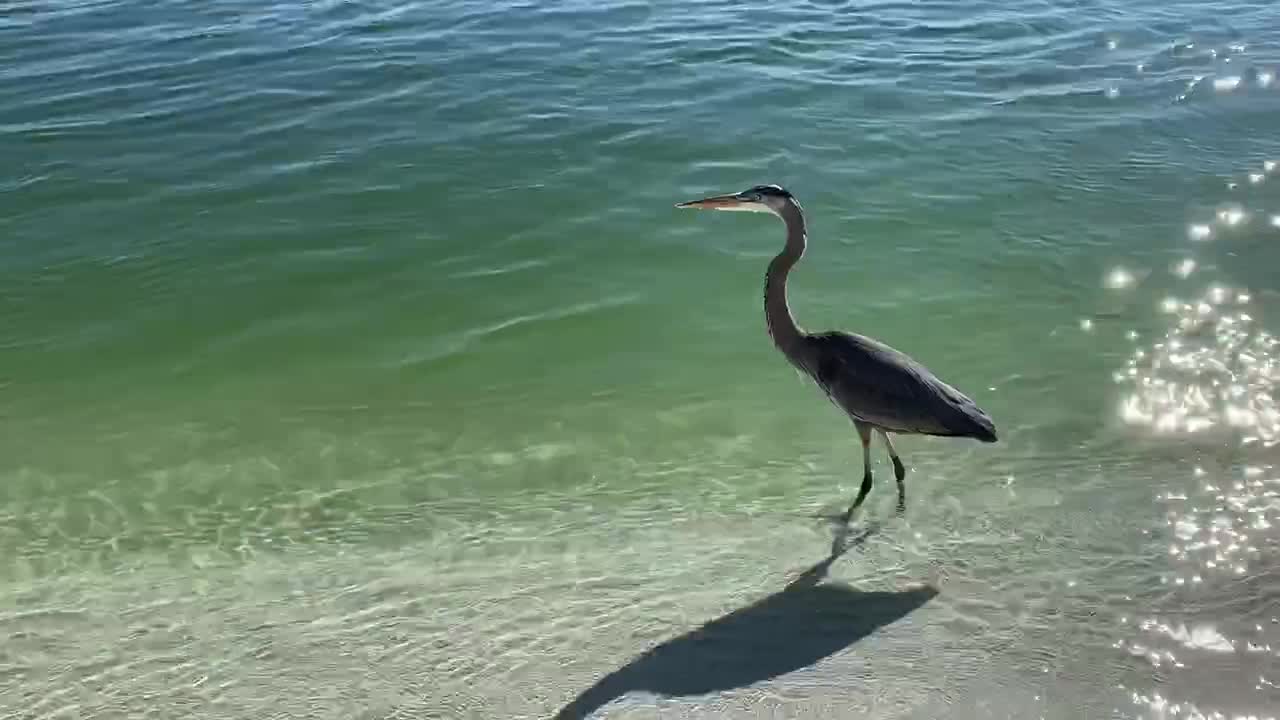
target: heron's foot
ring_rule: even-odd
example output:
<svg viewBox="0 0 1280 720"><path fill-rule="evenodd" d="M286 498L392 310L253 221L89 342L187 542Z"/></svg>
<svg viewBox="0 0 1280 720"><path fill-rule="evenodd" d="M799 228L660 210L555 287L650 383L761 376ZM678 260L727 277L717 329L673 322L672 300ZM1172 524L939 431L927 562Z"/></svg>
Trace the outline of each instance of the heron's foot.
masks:
<svg viewBox="0 0 1280 720"><path fill-rule="evenodd" d="M852 515L863 502L870 490L873 482L869 468L865 473L857 496L853 503L839 518L843 523L848 524L852 518Z"/></svg>
<svg viewBox="0 0 1280 720"><path fill-rule="evenodd" d="M905 484L904 482L906 471L902 461L895 455L892 459L898 492L897 515L901 516L905 514Z"/></svg>

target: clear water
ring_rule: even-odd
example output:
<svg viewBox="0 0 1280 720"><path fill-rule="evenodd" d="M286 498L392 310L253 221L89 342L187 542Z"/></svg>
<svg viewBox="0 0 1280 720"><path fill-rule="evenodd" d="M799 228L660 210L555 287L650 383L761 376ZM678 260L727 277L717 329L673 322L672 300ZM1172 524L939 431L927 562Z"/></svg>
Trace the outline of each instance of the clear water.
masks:
<svg viewBox="0 0 1280 720"><path fill-rule="evenodd" d="M1269 1L489 3L10 0L0 8L0 712L7 717L396 718L674 717L1223 718L1280 715L1280 420L1274 402L1280 371L1280 170L1280 7ZM673 202L763 182L784 183L805 204L813 237L790 294L802 325L868 332L910 353L974 397L999 423L1000 445L906 437L896 441L910 468L907 514L897 519L887 458L846 554L826 562L834 528L815 515L844 507L858 486L861 458L852 427L769 346L761 315L761 276L783 233L767 216L678 212Z"/></svg>

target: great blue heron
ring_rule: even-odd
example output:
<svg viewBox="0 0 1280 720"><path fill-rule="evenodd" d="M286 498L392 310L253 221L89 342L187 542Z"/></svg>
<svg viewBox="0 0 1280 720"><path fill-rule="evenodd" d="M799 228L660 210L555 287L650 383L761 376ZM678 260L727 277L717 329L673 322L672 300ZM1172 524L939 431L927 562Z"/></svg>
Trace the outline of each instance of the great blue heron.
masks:
<svg viewBox="0 0 1280 720"><path fill-rule="evenodd" d="M769 263L764 290L765 317L770 338L792 365L813 379L828 397L851 418L860 438L864 457L864 476L855 501L841 517L847 523L872 488L870 445L873 432L879 433L891 458L898 487L898 512L905 510L905 468L889 437L889 433L975 438L988 444L998 441L994 422L974 402L906 354L866 336L840 331L809 333L798 327L790 311L786 290L787 275L803 256L808 241L803 210L791 193L776 185L760 185L741 192L681 203L675 207L772 213L783 219L786 229L786 247Z"/></svg>

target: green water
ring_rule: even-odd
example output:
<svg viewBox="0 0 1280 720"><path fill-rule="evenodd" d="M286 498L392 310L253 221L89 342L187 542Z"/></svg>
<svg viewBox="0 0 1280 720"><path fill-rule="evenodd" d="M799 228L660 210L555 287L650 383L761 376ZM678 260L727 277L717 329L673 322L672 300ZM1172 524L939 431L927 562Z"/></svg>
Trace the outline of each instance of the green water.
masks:
<svg viewBox="0 0 1280 720"><path fill-rule="evenodd" d="M1176 718L1268 716L1280 709L1280 417L1273 400L1280 375L1280 169L1280 9L1269 2L1113 0L997 3L476 3L16 1L0 8L0 714L6 717L401 718L665 717ZM792 277L791 303L802 326L866 332L911 354L972 397L997 421L1000 444L904 437L895 441L909 468L906 515L895 518L890 465L876 448L877 484L853 529L863 539L812 588L801 573L827 556L834 528L814 515L844 508L858 487L862 457L851 425L769 345L760 286L783 229L768 216L677 211L673 203L761 183L785 184L808 213L811 251ZM708 622L707 642L680 638Z"/></svg>

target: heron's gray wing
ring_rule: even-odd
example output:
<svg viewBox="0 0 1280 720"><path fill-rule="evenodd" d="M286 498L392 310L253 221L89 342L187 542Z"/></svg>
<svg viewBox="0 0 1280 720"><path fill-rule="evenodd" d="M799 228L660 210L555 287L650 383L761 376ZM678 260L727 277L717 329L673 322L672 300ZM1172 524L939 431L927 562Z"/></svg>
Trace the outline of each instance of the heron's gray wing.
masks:
<svg viewBox="0 0 1280 720"><path fill-rule="evenodd" d="M816 365L813 375L818 383L834 402L855 418L894 432L973 437L994 442L995 430L991 420L971 399L938 378L926 368L908 356L893 348L868 337L846 332L830 332L809 336Z"/></svg>

